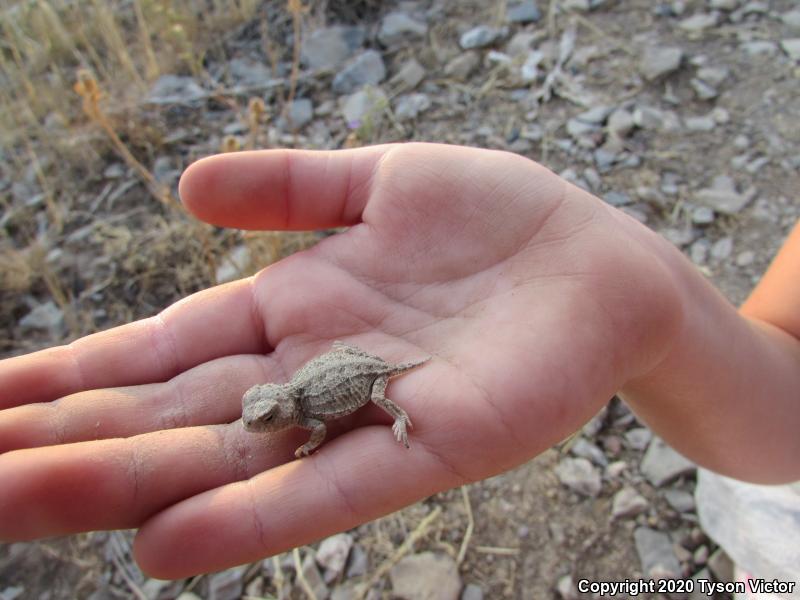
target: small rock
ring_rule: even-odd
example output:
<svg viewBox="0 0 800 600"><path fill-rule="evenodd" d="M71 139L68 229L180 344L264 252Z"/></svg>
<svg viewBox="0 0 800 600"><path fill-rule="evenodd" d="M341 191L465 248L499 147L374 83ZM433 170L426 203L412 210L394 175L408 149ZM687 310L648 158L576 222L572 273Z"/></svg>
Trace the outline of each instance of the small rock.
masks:
<svg viewBox="0 0 800 600"><path fill-rule="evenodd" d="M567 487L581 494L593 497L598 495L602 486L600 475L596 468L585 458L563 458L555 468L555 472L560 482Z"/></svg>
<svg viewBox="0 0 800 600"><path fill-rule="evenodd" d="M741 134L735 137L733 143L734 147L741 150L746 149L750 147L752 143L749 137L745 135Z"/></svg>
<svg viewBox="0 0 800 600"><path fill-rule="evenodd" d="M741 0L710 0L710 7L713 9L718 9L730 11L737 9Z"/></svg>
<svg viewBox="0 0 800 600"><path fill-rule="evenodd" d="M49 332L54 337L58 337L63 333L64 327L64 315L62 310L52 301L48 301L34 307L30 312L20 319L19 325L22 332L37 331Z"/></svg>
<svg viewBox="0 0 800 600"><path fill-rule="evenodd" d="M459 39L459 44L461 48L466 50L484 47L491 45L503 36L504 31L500 29L494 28L484 25L479 25L463 33Z"/></svg>
<svg viewBox="0 0 800 600"><path fill-rule="evenodd" d="M556 590L561 598L564 600L578 600L579 597L577 588L571 575L567 574L559 578L559 579L556 585Z"/></svg>
<svg viewBox="0 0 800 600"><path fill-rule="evenodd" d="M400 560L390 571L390 577L394 595L417 600L457 600L462 586L456 563L451 557L445 554L428 552L407 556Z"/></svg>
<svg viewBox="0 0 800 600"><path fill-rule="evenodd" d="M346 577L351 578L358 577L366 573L369 565L368 555L361 545L355 544L351 550L349 563L347 566Z"/></svg>
<svg viewBox="0 0 800 600"><path fill-rule="evenodd" d="M652 46L645 49L639 66L639 70L646 79L652 81L675 71L680 67L684 55L682 49L678 47L670 47Z"/></svg>
<svg viewBox="0 0 800 600"><path fill-rule="evenodd" d="M706 263L710 247L710 243L705 239L699 239L692 244L690 248L690 259L696 264L701 265Z"/></svg>
<svg viewBox="0 0 800 600"><path fill-rule="evenodd" d="M512 57L502 52L495 50L489 50L486 54L484 59L487 65L491 66L500 65L500 64L510 66L513 61Z"/></svg>
<svg viewBox="0 0 800 600"><path fill-rule="evenodd" d="M729 557L722 548L718 548L708 559L707 564L708 568L716 580L724 582L729 581L733 581L734 569L733 563Z"/></svg>
<svg viewBox="0 0 800 600"><path fill-rule="evenodd" d="M674 228L676 227L665 228L661 233L664 237L677 247L681 248L693 242L696 236L696 232L692 228L686 227Z"/></svg>
<svg viewBox="0 0 800 600"><path fill-rule="evenodd" d="M744 42L739 46L749 57L760 56L772 56L776 54L778 50L778 46L774 42L763 40L753 40L755 41Z"/></svg>
<svg viewBox="0 0 800 600"><path fill-rule="evenodd" d="M717 97L719 93L717 89L703 80L698 78L692 78L690 84L698 98L702 100L710 100Z"/></svg>
<svg viewBox="0 0 800 600"><path fill-rule="evenodd" d="M664 490L664 496L669 505L678 512L682 513L694 511L695 507L694 497L691 493L675 488L672 488Z"/></svg>
<svg viewBox="0 0 800 600"><path fill-rule="evenodd" d="M710 115L717 124L724 124L730 121L730 116L729 112L725 109L721 107L714 107L711 112Z"/></svg>
<svg viewBox="0 0 800 600"><path fill-rule="evenodd" d="M646 511L649 505L648 501L642 496L632 487L622 487L614 496L612 502L612 518L618 518L636 516Z"/></svg>
<svg viewBox="0 0 800 600"><path fill-rule="evenodd" d="M336 69L345 63L364 43L365 33L361 27L333 26L315 30L309 35L305 37L302 43L301 56L302 63L312 69Z"/></svg>
<svg viewBox="0 0 800 600"><path fill-rule="evenodd" d="M695 193L694 200L698 203L709 207L718 212L731 215L739 213L748 203L751 199L750 194L743 194L738 192L732 179L724 175L715 177L711 187L700 190Z"/></svg>
<svg viewBox="0 0 800 600"><path fill-rule="evenodd" d="M717 25L719 20L719 15L715 12L710 13L699 13L685 19L680 22L679 27L683 30L690 33L699 33Z"/></svg>
<svg viewBox="0 0 800 600"><path fill-rule="evenodd" d="M176 600L204 600L199 596L197 595L192 592L182 592L177 598Z"/></svg>
<svg viewBox="0 0 800 600"><path fill-rule="evenodd" d="M610 463L606 469L606 474L609 479L615 480L621 478L623 474L627 471L628 467L627 462L621 460Z"/></svg>
<svg viewBox="0 0 800 600"><path fill-rule="evenodd" d="M622 192L613 191L609 191L602 197L605 201L613 206L621 206L631 204L632 200L629 195Z"/></svg>
<svg viewBox="0 0 800 600"><path fill-rule="evenodd" d="M800 38L793 38L791 39L785 39L780 42L781 47L784 51L791 59L796 61L800 61Z"/></svg>
<svg viewBox="0 0 800 600"><path fill-rule="evenodd" d="M731 237L727 236L721 238L714 243L711 248L711 253L712 257L720 261L726 260L731 255L733 248L733 241Z"/></svg>
<svg viewBox="0 0 800 600"><path fill-rule="evenodd" d="M751 161L746 164L745 169L748 173L753 174L757 173L765 166L770 163L770 157L763 156L755 159Z"/></svg>
<svg viewBox="0 0 800 600"><path fill-rule="evenodd" d="M633 449L641 451L645 449L652 439L652 433L650 429L646 427L638 427L625 432L624 436L628 446Z"/></svg>
<svg viewBox="0 0 800 600"><path fill-rule="evenodd" d="M658 487L680 476L691 472L695 469L695 465L666 444L661 438L654 436L640 464L640 469L644 476L654 485Z"/></svg>
<svg viewBox="0 0 800 600"><path fill-rule="evenodd" d="M567 133L573 138L577 139L595 132L599 129L596 125L592 125L574 118L568 120L566 126Z"/></svg>
<svg viewBox="0 0 800 600"><path fill-rule="evenodd" d="M316 554L316 562L325 569L325 581L329 583L341 575L344 569L349 554L354 542L353 536L347 533L341 533L329 537L321 542Z"/></svg>
<svg viewBox="0 0 800 600"><path fill-rule="evenodd" d="M536 22L541 19L541 12L534 0L508 0L506 8L506 20L513 23L525 23Z"/></svg>
<svg viewBox="0 0 800 600"><path fill-rule="evenodd" d="M520 31L513 35L509 42L506 45L505 50L508 55L515 57L525 55L533 50L534 43L539 39L536 33L528 31Z"/></svg>
<svg viewBox="0 0 800 600"><path fill-rule="evenodd" d="M737 255L736 260L736 265L740 267L745 267L749 266L754 263L755 257L755 253L749 250L745 250Z"/></svg>
<svg viewBox="0 0 800 600"><path fill-rule="evenodd" d="M250 58L237 57L228 62L228 74L231 87L235 90L247 90L255 88L263 88L270 82L272 75L270 68L261 61Z"/></svg>
<svg viewBox="0 0 800 600"><path fill-rule="evenodd" d="M598 105L574 117L579 121L585 123L599 126L604 123L614 109L608 106Z"/></svg>
<svg viewBox="0 0 800 600"><path fill-rule="evenodd" d="M383 81L386 75L386 69L380 53L374 50L366 50L353 58L348 63L333 79L332 86L333 91L338 94L346 94L351 93L366 85L375 85Z"/></svg>
<svg viewBox="0 0 800 600"><path fill-rule="evenodd" d="M397 73L391 78L390 83L401 91L408 91L414 89L422 82L426 75L426 70L416 59L411 58L404 62Z"/></svg>
<svg viewBox="0 0 800 600"><path fill-rule="evenodd" d="M393 46L399 44L421 39L427 34L427 24L416 20L404 12L396 11L389 13L382 18L380 29L378 33L378 40L385 46Z"/></svg>
<svg viewBox="0 0 800 600"><path fill-rule="evenodd" d="M639 106L634 110L633 117L633 121L635 125L641 128L649 130L657 130L664 127L665 119L663 111L649 106Z"/></svg>
<svg viewBox="0 0 800 600"><path fill-rule="evenodd" d="M241 596L243 589L243 583L242 578L247 568L246 564L242 566L215 573L208 578L208 600L238 600Z"/></svg>
<svg viewBox="0 0 800 600"><path fill-rule="evenodd" d="M800 9L795 9L782 14L781 17L782 22L792 28L796 29L800 29Z"/></svg>
<svg viewBox="0 0 800 600"><path fill-rule="evenodd" d="M341 109L349 128L354 129L358 128L367 117L375 117L381 114L386 105L387 101L385 93L379 88L367 87L351 95L341 99Z"/></svg>
<svg viewBox="0 0 800 600"><path fill-rule="evenodd" d="M0 600L15 600L23 595L26 589L22 586L9 586L0 591Z"/></svg>
<svg viewBox="0 0 800 600"><path fill-rule="evenodd" d="M520 67L520 77L524 83L530 83L536 80L540 74L539 66L544 58L544 52L537 50L529 52L524 62Z"/></svg>
<svg viewBox="0 0 800 600"><path fill-rule="evenodd" d="M636 547L645 577L651 577L655 579L676 578L681 577L681 570L679 562L673 550L673 545L668 535L664 533L645 527L639 527L634 532L634 538Z"/></svg>
<svg viewBox="0 0 800 600"><path fill-rule="evenodd" d="M570 448L570 452L575 456L585 458L597 465L605 467L608 463L608 460L603 452L598 446L582 437L579 437L575 439Z"/></svg>
<svg viewBox="0 0 800 600"><path fill-rule="evenodd" d="M620 437L616 435L609 435L603 438L602 443L604 450L605 455L611 457L615 457L619 455L622 450L622 441Z"/></svg>
<svg viewBox="0 0 800 600"><path fill-rule="evenodd" d="M182 76L167 74L158 78L151 87L147 97L147 102L154 104L174 104L189 103L206 98L207 94L203 88L190 76Z"/></svg>
<svg viewBox="0 0 800 600"><path fill-rule="evenodd" d="M467 52L457 56L447 63L444 70L445 75L462 81L466 80L480 63L480 58L478 54L473 52Z"/></svg>
<svg viewBox="0 0 800 600"><path fill-rule="evenodd" d="M686 117L684 121L687 129L693 132L708 132L713 131L716 126L715 120L709 114L704 116L698 116Z"/></svg>
<svg viewBox="0 0 800 600"><path fill-rule="evenodd" d="M115 179L120 178L125 174L125 170L124 166L120 163L113 163L104 170L103 174L105 178L111 179Z"/></svg>
<svg viewBox="0 0 800 600"><path fill-rule="evenodd" d="M483 600L484 596L484 593L481 587L475 584L471 583L466 585L461 595L460 600Z"/></svg>
<svg viewBox="0 0 800 600"><path fill-rule="evenodd" d="M711 208L704 206L696 207L692 210L692 222L699 225L707 225L713 222L715 217L714 212Z"/></svg>
<svg viewBox="0 0 800 600"><path fill-rule="evenodd" d="M288 129L290 127L294 130L300 130L312 120L314 112L312 101L307 98L298 98L293 100L289 107L288 118L284 126Z"/></svg>
<svg viewBox="0 0 800 600"><path fill-rule="evenodd" d="M431 105L430 97L426 94L420 93L408 94L400 96L395 100L394 111L396 118L401 121L413 120L422 112L428 109Z"/></svg>
<svg viewBox="0 0 800 600"><path fill-rule="evenodd" d="M619 108L615 110L609 115L607 123L607 128L609 132L622 138L626 137L630 134L634 127L634 122L633 115L627 110Z"/></svg>
<svg viewBox="0 0 800 600"><path fill-rule="evenodd" d="M729 69L722 67L703 67L697 70L697 77L710 85L716 87L721 85L729 77Z"/></svg>

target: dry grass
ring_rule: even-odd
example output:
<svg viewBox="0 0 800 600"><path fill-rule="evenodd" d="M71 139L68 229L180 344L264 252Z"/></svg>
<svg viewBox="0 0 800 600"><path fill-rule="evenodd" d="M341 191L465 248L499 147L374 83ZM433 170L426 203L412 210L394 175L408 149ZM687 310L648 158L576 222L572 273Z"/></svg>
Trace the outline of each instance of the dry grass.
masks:
<svg viewBox="0 0 800 600"><path fill-rule="evenodd" d="M270 44L266 32L277 25L265 16L278 14L299 31L307 9L297 1L150 0L116 1L25 0L0 10L0 168L0 328L0 351L19 353L147 315L192 292L215 283L217 267L229 249L243 242L251 255L243 275L317 241L313 234L243 234L201 225L185 214L176 198L176 179L160 180L152 165L167 159L177 172L204 153L266 147L266 126L296 93L299 50ZM189 74L204 86L212 82L203 64L212 53L220 63L228 59L224 41L246 24L262 22L262 42L270 51L264 58L275 69L279 61L294 59L291 78L278 97L252 96L246 106L217 86L211 96L246 126L246 135L214 137L214 133L184 117L175 121L169 110L143 102L154 80L165 74ZM52 300L63 312L65 324L62 332L19 331L19 321L32 307ZM195 126L201 137L186 140L174 131ZM117 174L104 175L110 166Z"/></svg>

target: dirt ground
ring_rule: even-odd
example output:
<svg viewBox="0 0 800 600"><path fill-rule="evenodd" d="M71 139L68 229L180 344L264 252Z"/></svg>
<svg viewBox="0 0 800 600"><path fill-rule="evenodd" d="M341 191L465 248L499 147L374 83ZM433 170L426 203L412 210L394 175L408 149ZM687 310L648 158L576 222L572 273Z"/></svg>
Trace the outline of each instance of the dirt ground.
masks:
<svg viewBox="0 0 800 600"><path fill-rule="evenodd" d="M22 118L4 134L0 170L0 349L4 358L26 353L154 313L186 295L226 278L232 260L234 275L246 275L333 232L281 234L221 230L196 223L166 197L176 195L177 174L194 160L223 148L282 146L329 148L408 140L434 141L510 150L538 161L640 219L675 242L734 304L744 300L800 213L796 192L800 187L800 65L781 42L800 37L800 25L788 18L795 2L696 1L656 3L640 0L583 3L541 0L538 22L507 23L504 2L316 3L301 17L303 36L336 22L365 27L365 46L380 50L390 79L412 57L422 65L425 75L414 91L428 95L430 106L411 119L393 119L400 93L390 97L389 107L352 130L337 108L340 95L331 89L332 75L300 66L295 97L312 99L315 112L310 122L294 132L277 118L290 87L293 40L292 19L281 1L260 4L251 18L232 25L207 46L201 73L176 70L210 92L196 102L146 103L147 92L128 89L122 78L101 78L103 118L90 119L81 110L81 97L65 89L62 108L40 118L45 127L32 131ZM369 559L366 573L340 577L330 584L331 597L342 599L401 550L403 542L423 522L424 529L407 554L431 551L456 558L467 535L464 558L457 569L463 585L474 584L462 598L580 598L567 580L620 581L645 577L633 536L635 527L646 526L670 534L684 578L699 573L717 546L700 529L694 510L677 511L638 469L645 448L632 446L625 434L640 425L617 399L583 436L612 462L625 461L625 474L613 476L603 469L602 489L596 497L579 494L561 483L553 468L574 449L569 442L508 473L468 486L467 495L453 489L350 533ZM0 598L175 598L190 591L200 597L308 597L295 578L290 554L279 558L286 580L280 586L271 559L236 572L242 590L221 593L210 575L167 584L146 579L130 555L131 532L102 532L39 542L0 545ZM600 168L596 153L612 137L605 119L584 134L569 133L569 120L590 109L605 106L627 110L635 122L620 139L616 160ZM508 28L494 43L470 51L479 59L468 75L454 75L447 67L463 53L458 36L478 24ZM270 68L277 84L254 91L235 90L224 67L240 56L255 57ZM749 201L739 210L698 212L700 192L721 175L728 175ZM375 38L384 16L397 9L428 23L426 33L400 45L384 46ZM533 81L520 81L518 64L509 67L509 41L522 31L533 34L528 47L542 50L540 73ZM645 48L674 47L684 51L679 65L650 80L642 73ZM646 499L646 507L634 516L612 519L612 499L622 486L632 486ZM559 47L574 33L574 47L551 94L538 97L556 66ZM712 97L700 97L699 70L706 67L720 68ZM102 125L106 118L124 146L157 181L154 185L122 153ZM369 598L395 598L388 574L375 581ZM251 98L262 98L268 113L253 126ZM689 472L669 485L691 493L695 476ZM717 16L703 27L687 21L700 14ZM23 96L8 90L3 95L8 109ZM31 61L31 81L49 71ZM14 64L13 44L4 45L5 64ZM265 50L264 21L277 56ZM33 323L24 319L39 307L45 317ZM16 81L9 74L0 81L7 88ZM423 520L440 508L430 524Z"/></svg>

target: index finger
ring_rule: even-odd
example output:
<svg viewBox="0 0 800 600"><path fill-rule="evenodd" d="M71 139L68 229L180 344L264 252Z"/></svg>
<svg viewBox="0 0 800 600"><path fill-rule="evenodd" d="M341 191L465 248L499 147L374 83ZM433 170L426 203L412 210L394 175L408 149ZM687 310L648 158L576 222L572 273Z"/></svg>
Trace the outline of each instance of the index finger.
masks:
<svg viewBox="0 0 800 600"><path fill-rule="evenodd" d="M252 287L252 277L198 292L170 306L158 315L81 338L70 344L0 361L0 409L36 402L48 402L79 391L166 381L187 369L213 359L234 354L264 354L270 349Z"/></svg>

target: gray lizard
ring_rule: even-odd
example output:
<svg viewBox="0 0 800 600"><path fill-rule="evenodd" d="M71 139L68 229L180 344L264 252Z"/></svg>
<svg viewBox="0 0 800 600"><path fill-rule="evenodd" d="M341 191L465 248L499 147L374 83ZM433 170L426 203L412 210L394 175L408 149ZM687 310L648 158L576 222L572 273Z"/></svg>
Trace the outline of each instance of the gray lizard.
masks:
<svg viewBox="0 0 800 600"><path fill-rule="evenodd" d="M242 399L243 410L242 419L245 430L253 432L274 432L295 426L311 430L310 440L296 450L295 457L306 456L321 444L326 434L326 421L350 414L371 401L394 417L393 432L397 440L408 447L407 427L413 426L406 412L384 396L388 379L426 362L429 358L411 362L393 365L356 347L335 340L330 351L314 358L299 369L288 383L282 384L271 383L256 385L247 390Z"/></svg>

